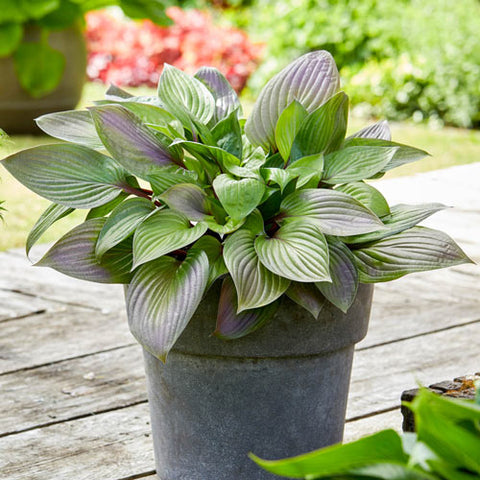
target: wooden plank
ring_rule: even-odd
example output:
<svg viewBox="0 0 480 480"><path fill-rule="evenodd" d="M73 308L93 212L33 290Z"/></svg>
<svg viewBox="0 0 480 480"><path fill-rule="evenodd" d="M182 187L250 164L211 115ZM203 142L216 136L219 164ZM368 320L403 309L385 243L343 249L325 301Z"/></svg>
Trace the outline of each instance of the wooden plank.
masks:
<svg viewBox="0 0 480 480"><path fill-rule="evenodd" d="M0 290L0 322L10 320L28 315L48 312L61 311L66 308L62 305L58 304L46 301L46 300L9 291Z"/></svg>
<svg viewBox="0 0 480 480"><path fill-rule="evenodd" d="M2 324L2 336L0 340L0 373L39 366L44 364L132 344L135 342L128 329L125 312L108 314L75 307L71 307L63 312L46 313L27 317Z"/></svg>
<svg viewBox="0 0 480 480"><path fill-rule="evenodd" d="M136 345L120 349L62 362L42 367L0 376L0 390L2 394L2 408L0 412L0 435L10 434L48 424L119 408L146 401L146 389L141 346Z"/></svg>
<svg viewBox="0 0 480 480"><path fill-rule="evenodd" d="M362 437L387 429L392 429L400 433L402 432L402 415L399 408L388 412L378 414L352 421L347 422L345 426L344 439L344 443L348 443L356 440Z"/></svg>
<svg viewBox="0 0 480 480"><path fill-rule="evenodd" d="M88 480L116 480L129 478L142 473L149 474L154 470L154 460L150 432L148 404L139 405L77 420L0 438L0 451L9 453L0 456L0 477L11 480L40 480L63 479Z"/></svg>
<svg viewBox="0 0 480 480"><path fill-rule="evenodd" d="M466 266L460 270L448 269L410 275L389 283L376 284L368 335L356 348L364 348L374 345L393 341L472 322L480 319L480 269L476 266L471 269Z"/></svg>
<svg viewBox="0 0 480 480"><path fill-rule="evenodd" d="M354 360L347 418L362 416L399 406L401 393L405 390L417 387L418 383L426 385L477 372L479 368L480 334L480 322L473 324L376 347L357 352Z"/></svg>
<svg viewBox="0 0 480 480"><path fill-rule="evenodd" d="M124 309L123 289L121 285L111 285L88 282L74 279L59 273L49 268L34 268L24 256L7 252L0 252L0 267L3 274L0 278L0 290L21 292L32 296L57 302L82 306L106 312L112 312Z"/></svg>

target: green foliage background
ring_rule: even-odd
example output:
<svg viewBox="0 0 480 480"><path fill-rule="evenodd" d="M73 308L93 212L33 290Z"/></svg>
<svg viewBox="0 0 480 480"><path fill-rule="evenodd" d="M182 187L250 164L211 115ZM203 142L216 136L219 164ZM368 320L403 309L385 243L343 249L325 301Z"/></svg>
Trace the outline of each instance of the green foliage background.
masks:
<svg viewBox="0 0 480 480"><path fill-rule="evenodd" d="M364 114L399 120L410 118L465 127L478 127L480 122L480 3L476 0L460 0L453 2L444 0L254 0L252 6L231 11L230 15L234 22L250 31L254 39L267 42L264 62L251 80L249 86L255 92L277 71L294 58L305 52L320 48L328 50L332 53L340 69L344 87L357 111Z"/></svg>

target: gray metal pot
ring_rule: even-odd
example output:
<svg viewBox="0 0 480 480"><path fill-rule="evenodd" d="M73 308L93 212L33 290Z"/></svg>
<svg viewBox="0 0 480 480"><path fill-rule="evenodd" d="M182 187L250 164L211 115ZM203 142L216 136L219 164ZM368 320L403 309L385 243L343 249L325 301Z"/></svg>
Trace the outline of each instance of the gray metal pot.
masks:
<svg viewBox="0 0 480 480"><path fill-rule="evenodd" d="M330 305L324 307L319 320L315 320L305 311L286 298L272 320L259 330L239 340L224 342L210 335L215 327L218 290L212 289L201 304L164 364L145 351L145 361L157 472L160 480L260 480L278 478L262 470L247 457L248 451L269 459L291 456L342 441L354 345L366 335L373 290L373 286L361 285L355 302L346 315Z"/></svg>

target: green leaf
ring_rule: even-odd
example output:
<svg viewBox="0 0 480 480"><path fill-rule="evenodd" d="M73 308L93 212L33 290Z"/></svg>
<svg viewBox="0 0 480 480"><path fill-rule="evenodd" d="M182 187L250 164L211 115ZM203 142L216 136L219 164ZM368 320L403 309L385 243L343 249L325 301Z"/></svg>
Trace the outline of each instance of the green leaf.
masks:
<svg viewBox="0 0 480 480"><path fill-rule="evenodd" d="M97 133L92 117L88 111L80 110L72 110L60 112L52 113L40 116L35 121L39 128L49 135L56 138L70 142L86 146L93 149L103 149L104 147Z"/></svg>
<svg viewBox="0 0 480 480"><path fill-rule="evenodd" d="M331 281L329 270L329 251L325 237L316 226L309 222L298 220L283 225L271 238L264 235L258 236L255 241L255 250L261 263L269 270L278 275L298 282L308 282Z"/></svg>
<svg viewBox="0 0 480 480"><path fill-rule="evenodd" d="M299 177L297 183L297 189L298 189L312 182L315 184L313 188L316 188L321 179L323 172L324 159L323 154L315 154L300 158L288 166L286 170L291 174Z"/></svg>
<svg viewBox="0 0 480 480"><path fill-rule="evenodd" d="M455 242L443 232L423 227L413 227L413 228L373 243L368 246L353 251L360 274L360 281L364 283L371 283L388 281L396 279L410 273L437 269L472 262Z"/></svg>
<svg viewBox="0 0 480 480"><path fill-rule="evenodd" d="M382 172L385 172L399 166L419 160L430 155L426 151L413 147L399 143L393 142L387 140L366 138L353 138L351 137L345 141L343 147L345 148L357 146L360 147L374 147L397 148L396 152L389 163L383 167Z"/></svg>
<svg viewBox="0 0 480 480"><path fill-rule="evenodd" d="M23 29L21 24L17 23L2 23L0 26L0 58L9 56L16 50L20 43L22 39L23 35Z"/></svg>
<svg viewBox="0 0 480 480"><path fill-rule="evenodd" d="M218 146L220 148L240 159L242 158L242 152L243 148L242 139L242 134L237 115L237 111L233 111L225 118L218 122L212 130L212 135L214 140Z"/></svg>
<svg viewBox="0 0 480 480"><path fill-rule="evenodd" d="M106 203L114 199L122 193L122 186L127 184L125 172L109 157L83 146L68 144L53 144L40 146L18 152L3 160L3 165L15 178L34 192L56 203L75 208L92 208Z"/></svg>
<svg viewBox="0 0 480 480"><path fill-rule="evenodd" d="M107 216L110 212L124 201L128 197L128 193L121 193L120 195L109 202L106 203L97 207L92 208L87 214L86 219L87 220L94 218L103 217Z"/></svg>
<svg viewBox="0 0 480 480"><path fill-rule="evenodd" d="M167 26L172 24L172 19L166 15L166 8L170 3L163 0L119 0L118 4L127 16L133 19L143 20L144 19L148 19L160 26ZM108 4L112 4L112 1L110 0Z"/></svg>
<svg viewBox="0 0 480 480"><path fill-rule="evenodd" d="M390 215L382 218L384 226L381 230L375 231L369 233L350 237L346 237L343 241L349 244L359 244L373 242L406 230L416 225L433 214L448 207L438 203L431 203L429 204L410 205L402 204L395 205L391 207Z"/></svg>
<svg viewBox="0 0 480 480"><path fill-rule="evenodd" d="M330 152L339 148L344 139L347 126L348 114L348 96L343 92L339 92L318 108L308 115L302 124L293 142L291 152L291 162L302 157L314 154Z"/></svg>
<svg viewBox="0 0 480 480"><path fill-rule="evenodd" d="M181 262L171 257L165 256L140 267L134 276L128 288L126 299L128 319L131 332L143 347L153 355L165 362L168 353L185 328L200 303L207 284L209 265L207 255L201 251L192 251L187 256L185 260Z"/></svg>
<svg viewBox="0 0 480 480"><path fill-rule="evenodd" d="M30 250L33 246L50 227L57 221L65 217L74 211L74 209L69 207L52 203L42 214L32 228L26 240L26 254L28 258Z"/></svg>
<svg viewBox="0 0 480 480"><path fill-rule="evenodd" d="M337 187L335 191L341 191L355 198L359 201L366 207L375 213L378 217L384 217L390 214L390 208L384 196L376 189L372 186L362 181L344 184Z"/></svg>
<svg viewBox="0 0 480 480"><path fill-rule="evenodd" d="M307 283L292 282L285 293L289 298L308 311L316 319L318 319L320 313L325 303L325 298L313 284Z"/></svg>
<svg viewBox="0 0 480 480"><path fill-rule="evenodd" d="M309 453L282 460L263 460L252 454L249 455L256 463L266 470L275 474L294 478L327 479L342 475L348 475L354 469L368 465L391 462L402 464L407 463L407 457L402 448L402 443L398 434L392 430L386 430L345 445L339 444Z"/></svg>
<svg viewBox="0 0 480 480"><path fill-rule="evenodd" d="M230 218L224 223L220 223L214 219L207 218L204 222L210 230L219 234L222 236L237 231L245 222L245 218L240 220L235 220Z"/></svg>
<svg viewBox="0 0 480 480"><path fill-rule="evenodd" d="M213 96L204 84L200 81L175 68L168 64L165 64L158 86L158 95L169 111L182 121L185 126L189 126L191 122L191 117L206 125L213 116L215 111L215 101Z"/></svg>
<svg viewBox="0 0 480 480"><path fill-rule="evenodd" d="M285 292L289 285L290 281L271 272L262 265L255 251L254 245L255 235L251 232L247 230L239 230L229 236L224 245L224 259L231 276L236 287L238 302L237 314L247 309L258 308L270 304L278 298Z"/></svg>
<svg viewBox="0 0 480 480"><path fill-rule="evenodd" d="M257 179L249 178L235 179L231 174L220 174L213 182L213 187L218 198L226 211L232 219L237 220L243 219L251 213L259 204L263 196L265 189L265 184Z"/></svg>
<svg viewBox="0 0 480 480"><path fill-rule="evenodd" d="M279 151L285 162L288 161L293 142L302 123L307 116L307 110L295 99L288 107L283 110L277 122L275 130L275 140Z"/></svg>
<svg viewBox="0 0 480 480"><path fill-rule="evenodd" d="M165 203L172 209L174 209L184 214L189 220L196 221L201 221L211 214L207 195L204 190L196 185L188 183L183 183L172 186L159 197L161 201Z"/></svg>
<svg viewBox="0 0 480 480"><path fill-rule="evenodd" d="M132 264L131 244L127 243L118 245L107 253L99 263L95 254L95 245L98 237L107 219L101 218L95 218L87 221L76 227L63 236L44 256L36 265L50 267L66 275L79 279L101 283L129 283L131 276L130 272Z"/></svg>
<svg viewBox="0 0 480 480"><path fill-rule="evenodd" d="M397 147L390 148L384 147L348 147L328 154L325 158L324 171L322 181L331 184L338 184L358 181L372 176L381 171L391 160L397 151Z"/></svg>
<svg viewBox="0 0 480 480"><path fill-rule="evenodd" d="M272 182L280 186L280 190L283 194L284 189L289 183L292 179L296 178L297 175L286 170L282 168L261 168L261 174L264 179L267 183Z"/></svg>
<svg viewBox="0 0 480 480"><path fill-rule="evenodd" d="M306 217L318 226L322 233L340 236L352 235L353 232L362 233L378 230L384 226L379 218L354 198L344 193L326 189L304 189L291 194L282 201L279 221L290 220Z"/></svg>
<svg viewBox="0 0 480 480"><path fill-rule="evenodd" d="M65 58L62 53L52 48L48 44L25 42L20 44L13 55L14 63L15 68L19 82L23 89L34 98L41 98L54 91L57 87L62 79L65 67Z"/></svg>
<svg viewBox="0 0 480 480"><path fill-rule="evenodd" d="M332 56L327 51L315 51L306 54L297 59L272 78L262 90L245 125L245 131L251 143L256 146L260 146L266 151L277 150L275 139L275 129L281 112L296 99L309 113L315 110L336 92L339 87L339 74Z"/></svg>
<svg viewBox="0 0 480 480"><path fill-rule="evenodd" d="M193 252L197 249L205 252L208 258L209 264L209 273L207 285L207 289L220 277L228 273L228 271L223 258L223 248L220 242L214 237L210 235L204 235L193 245L189 251Z"/></svg>
<svg viewBox="0 0 480 480"><path fill-rule="evenodd" d="M204 222L198 223L194 226L191 225L187 217L178 212L170 210L158 210L136 228L133 242L134 262L133 269L142 264L184 247L198 240L207 231L207 226Z"/></svg>
<svg viewBox="0 0 480 480"><path fill-rule="evenodd" d="M215 68L211 67L202 67L196 73L194 77L202 82L208 89L215 99L215 113L213 118L216 123L229 116L235 111L237 112L235 115L241 114L241 107L240 102L236 93L222 73Z"/></svg>
<svg viewBox="0 0 480 480"><path fill-rule="evenodd" d="M160 196L167 190L173 186L179 184L187 183L191 183L195 181L195 173L186 170L172 171L166 168L165 169L161 169L155 174L149 175L147 179L151 185L151 187L156 196Z"/></svg>
<svg viewBox="0 0 480 480"><path fill-rule="evenodd" d="M355 258L349 248L342 242L329 238L328 242L330 257L330 268L331 282L317 282L315 285L327 299L339 309L346 313L352 304L356 296L358 287L359 279Z"/></svg>
<svg viewBox="0 0 480 480"><path fill-rule="evenodd" d="M59 7L49 13L38 20L40 26L49 30L60 30L69 28L78 20L82 19L83 15L82 11L79 5L76 4L67 0L61 0Z"/></svg>
<svg viewBox="0 0 480 480"><path fill-rule="evenodd" d="M144 198L132 198L125 201L114 209L108 218L100 233L96 246L95 253L98 259L99 259L109 250L130 236L141 222L147 218L155 209L154 205L148 200Z"/></svg>
<svg viewBox="0 0 480 480"><path fill-rule="evenodd" d="M235 286L230 276L227 276L223 281L219 301L216 328L213 334L219 338L226 340L231 340L243 337L251 333L261 327L266 321L271 320L279 306L279 300L260 308L252 309L240 313L236 313L238 307Z"/></svg>
<svg viewBox="0 0 480 480"><path fill-rule="evenodd" d="M111 154L126 170L135 175L145 179L150 175L158 171L158 167L180 163L178 152L168 146L132 112L120 105L104 105L106 106L91 107L89 110L94 121L97 132L104 146Z"/></svg>

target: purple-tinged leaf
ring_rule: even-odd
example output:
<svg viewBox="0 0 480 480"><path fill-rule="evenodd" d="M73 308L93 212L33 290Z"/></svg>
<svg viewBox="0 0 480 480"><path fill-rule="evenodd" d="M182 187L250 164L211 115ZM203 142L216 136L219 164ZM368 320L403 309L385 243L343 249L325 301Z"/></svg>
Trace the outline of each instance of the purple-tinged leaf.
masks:
<svg viewBox="0 0 480 480"><path fill-rule="evenodd" d="M279 222L290 221L301 219L308 219L318 226L322 233L330 235L343 236L369 232L383 229L384 225L378 217L354 198L342 192L326 189L306 189L293 192L282 201Z"/></svg>
<svg viewBox="0 0 480 480"><path fill-rule="evenodd" d="M44 211L35 224L29 234L26 243L26 255L29 256L30 251L34 244L38 241L48 228L49 228L57 221L65 217L74 211L74 209L53 203Z"/></svg>
<svg viewBox="0 0 480 480"><path fill-rule="evenodd" d="M133 243L134 259L134 269L142 264L184 247L198 240L206 231L208 227L203 221L193 226L185 215L172 210L157 210L139 225L135 231Z"/></svg>
<svg viewBox="0 0 480 480"><path fill-rule="evenodd" d="M291 284L285 293L289 298L312 314L315 319L317 319L325 303L325 298L313 284L309 283L292 282Z"/></svg>
<svg viewBox="0 0 480 480"><path fill-rule="evenodd" d="M179 261L171 257L165 256L144 265L136 272L128 288L126 298L128 320L130 329L133 335L146 350L164 362L168 353L185 328L200 303L207 284L209 268L208 258L205 252L197 250L189 253L184 261Z"/></svg>
<svg viewBox="0 0 480 480"><path fill-rule="evenodd" d="M345 243L352 244L370 243L406 230L416 225L433 214L446 208L445 205L438 203L412 205L400 204L392 206L389 215L382 218L384 225L382 229L365 234L348 237L342 239Z"/></svg>
<svg viewBox="0 0 480 480"><path fill-rule="evenodd" d="M235 286L230 276L227 276L223 281L219 301L216 328L213 335L225 340L231 340L243 337L251 333L256 330L273 317L280 303L278 300L263 307L247 310L237 314L237 295L235 290Z"/></svg>
<svg viewBox="0 0 480 480"><path fill-rule="evenodd" d="M122 192L122 187L127 184L126 172L111 158L107 156L83 146L70 144L52 144L39 146L18 152L2 161L2 165L20 182L34 192L55 203L74 208L92 208L105 204L119 196Z"/></svg>
<svg viewBox="0 0 480 480"><path fill-rule="evenodd" d="M99 235L95 251L98 260L109 250L133 234L138 225L153 212L155 208L151 201L144 198L136 198L128 199L114 209L106 221Z"/></svg>
<svg viewBox="0 0 480 480"><path fill-rule="evenodd" d="M353 138L360 138L377 139L389 141L391 140L391 133L388 121L384 120L366 127L348 137L346 140L349 140Z"/></svg>
<svg viewBox="0 0 480 480"><path fill-rule="evenodd" d="M331 282L318 282L314 284L328 300L345 313L347 312L354 300L357 292L359 280L354 256L348 247L343 242L328 239L330 255L330 268Z"/></svg>
<svg viewBox="0 0 480 480"><path fill-rule="evenodd" d="M238 299L238 313L248 309L257 308L270 304L278 298L285 292L289 285L290 281L271 272L261 264L254 247L255 234L247 230L241 230L235 231L226 241L224 247L224 257L225 263L236 287Z"/></svg>
<svg viewBox="0 0 480 480"><path fill-rule="evenodd" d="M34 120L40 129L52 137L74 143L86 146L95 149L100 149L104 147L98 135L92 118L89 112L82 110L71 110L69 111L57 112L43 115Z"/></svg>
<svg viewBox="0 0 480 480"><path fill-rule="evenodd" d="M143 124L137 116L122 106L118 105L104 105L106 106L91 107L90 111L98 133L105 147L118 162L129 172L142 178L146 178L157 171L159 166L171 165L179 161L168 146L164 145L153 131Z"/></svg>
<svg viewBox="0 0 480 480"><path fill-rule="evenodd" d="M353 250L362 283L373 283L393 280L410 273L438 269L466 263L473 263L454 241L443 232L423 227L414 227L410 229L373 243L364 248Z"/></svg>
<svg viewBox="0 0 480 480"><path fill-rule="evenodd" d="M74 278L101 283L128 283L132 276L130 272L132 264L131 242L118 245L103 256L102 260L98 262L95 252L95 244L106 220L105 218L95 218L85 222L71 230L52 246L40 261L35 266L47 266Z"/></svg>
<svg viewBox="0 0 480 480"><path fill-rule="evenodd" d="M211 214L209 206L208 197L202 188L196 185L189 183L183 183L172 186L159 197L162 202L166 203L169 207L182 213L191 221L201 221Z"/></svg>
<svg viewBox="0 0 480 480"><path fill-rule="evenodd" d="M285 224L270 237L263 235L258 236L255 241L255 250L262 265L275 274L293 281L304 282L330 281L329 266L329 251L325 237L320 231L317 226L307 221L296 220Z"/></svg>
<svg viewBox="0 0 480 480"><path fill-rule="evenodd" d="M238 114L241 115L241 106L237 95L235 91L220 71L212 67L202 67L195 73L194 77L202 82L212 94L215 101L215 108L214 119L215 123L229 116L233 111L238 110Z"/></svg>
<svg viewBox="0 0 480 480"><path fill-rule="evenodd" d="M327 51L315 51L304 55L289 65L270 80L262 90L245 125L245 131L251 143L256 146L262 146L265 151L277 150L275 139L275 128L282 111L296 99L309 113L313 112L337 91L340 83L338 71L332 56Z"/></svg>

